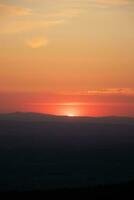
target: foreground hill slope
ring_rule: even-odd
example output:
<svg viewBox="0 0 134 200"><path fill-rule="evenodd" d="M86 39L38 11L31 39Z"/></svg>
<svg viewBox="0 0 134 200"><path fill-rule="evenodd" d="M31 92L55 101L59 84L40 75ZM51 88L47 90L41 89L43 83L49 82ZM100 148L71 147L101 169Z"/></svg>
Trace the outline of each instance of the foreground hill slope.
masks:
<svg viewBox="0 0 134 200"><path fill-rule="evenodd" d="M133 180L134 178L134 123L132 123L133 119L125 118L117 118L113 117L107 118L74 118L49 116L31 113L13 113L15 114L1 115L0 118L0 157L1 161L0 170L0 190L3 191L19 190L23 191L28 190L48 190L66 188L85 188L90 185L103 184L113 184ZM91 124L91 119L93 120Z"/></svg>

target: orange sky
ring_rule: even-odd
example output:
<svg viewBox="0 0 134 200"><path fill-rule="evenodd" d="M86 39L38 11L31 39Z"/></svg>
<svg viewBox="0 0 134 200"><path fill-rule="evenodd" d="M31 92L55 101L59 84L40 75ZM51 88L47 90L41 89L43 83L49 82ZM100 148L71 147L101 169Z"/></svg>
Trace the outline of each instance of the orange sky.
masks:
<svg viewBox="0 0 134 200"><path fill-rule="evenodd" d="M49 113L59 115L89 115L93 116L114 115L121 115L134 116L134 58L133 54L134 50L134 28L133 24L134 18L134 3L130 0L58 0L12 0L7 2L0 0L0 95L0 112L28 111Z"/></svg>

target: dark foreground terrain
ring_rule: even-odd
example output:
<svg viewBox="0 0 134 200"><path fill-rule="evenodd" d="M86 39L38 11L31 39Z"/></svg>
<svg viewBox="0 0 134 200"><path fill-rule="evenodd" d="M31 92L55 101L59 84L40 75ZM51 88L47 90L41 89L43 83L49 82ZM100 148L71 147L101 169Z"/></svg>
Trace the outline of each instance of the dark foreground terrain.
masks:
<svg viewBox="0 0 134 200"><path fill-rule="evenodd" d="M1 116L0 123L0 191L5 192L20 191L18 192L30 191L38 193L45 192L55 192L59 191L66 192L89 192L93 194L114 194L112 192L129 190L133 191L134 183L130 180L134 180L134 126L133 119L128 119L125 124L122 120L113 118L113 122L105 119L97 122L95 118L94 122L82 119L66 118L53 120L47 119L41 120L27 120L20 118L7 118Z"/></svg>
<svg viewBox="0 0 134 200"><path fill-rule="evenodd" d="M18 191L2 192L0 193L1 197L6 197L9 195L10 199L13 196L21 198L28 197L38 198L45 198L50 197L48 198L54 197L55 199L58 195L58 199L60 197L62 197L62 199L72 198L74 197L75 199L77 198L88 199L86 198L93 199L101 199L99 198L108 199L134 199L134 182L132 181L129 182L117 184L103 185L90 186L81 188L82 187L76 188L66 188L62 189L40 190L22 191Z"/></svg>

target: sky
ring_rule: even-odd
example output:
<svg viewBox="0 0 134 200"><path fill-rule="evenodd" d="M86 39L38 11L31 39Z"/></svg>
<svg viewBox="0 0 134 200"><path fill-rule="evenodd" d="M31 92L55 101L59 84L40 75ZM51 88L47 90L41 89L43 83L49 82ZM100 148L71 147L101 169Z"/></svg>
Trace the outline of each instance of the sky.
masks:
<svg viewBox="0 0 134 200"><path fill-rule="evenodd" d="M126 116L134 116L134 0L0 0L0 113L21 111L26 112L39 112L57 115L96 116L107 116L111 115Z"/></svg>

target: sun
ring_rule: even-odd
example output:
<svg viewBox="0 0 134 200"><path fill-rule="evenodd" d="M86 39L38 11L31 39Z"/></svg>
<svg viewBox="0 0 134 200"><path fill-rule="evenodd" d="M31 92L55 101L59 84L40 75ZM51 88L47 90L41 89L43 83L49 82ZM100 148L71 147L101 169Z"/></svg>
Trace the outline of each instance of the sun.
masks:
<svg viewBox="0 0 134 200"><path fill-rule="evenodd" d="M60 116L61 115L69 117L75 117L80 116L80 112L79 108L74 105L71 106L71 103L70 106L68 102L67 106L62 107L61 112Z"/></svg>
<svg viewBox="0 0 134 200"><path fill-rule="evenodd" d="M73 113L68 113L67 116L70 117L75 117L75 114Z"/></svg>

